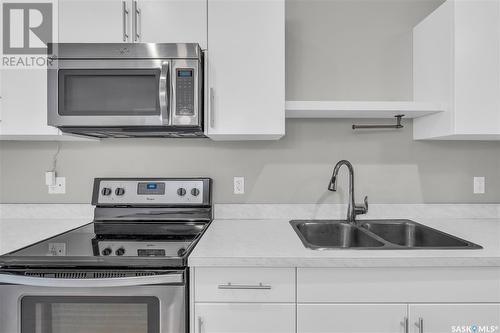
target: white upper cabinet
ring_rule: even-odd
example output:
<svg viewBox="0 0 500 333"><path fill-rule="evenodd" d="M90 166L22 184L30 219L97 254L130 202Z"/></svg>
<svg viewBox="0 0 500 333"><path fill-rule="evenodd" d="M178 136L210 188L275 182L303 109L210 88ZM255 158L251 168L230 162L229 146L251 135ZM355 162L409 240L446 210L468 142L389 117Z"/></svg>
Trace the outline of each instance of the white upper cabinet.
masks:
<svg viewBox="0 0 500 333"><path fill-rule="evenodd" d="M59 0L59 28L58 26L59 37L58 42L63 43L111 43L130 42L131 28L130 20L131 12L131 6L130 1L111 0L99 1L77 0Z"/></svg>
<svg viewBox="0 0 500 333"><path fill-rule="evenodd" d="M414 99L418 102L433 102L444 103L446 111L441 113L414 119L414 139L429 139L500 140L500 0L477 0L473 1L457 0L448 0L414 28Z"/></svg>
<svg viewBox="0 0 500 333"><path fill-rule="evenodd" d="M135 41L140 42L157 43L161 42L176 43L199 43L202 49L207 49L207 0L137 0L135 5L133 4L132 11L137 7L136 14L132 13L133 26L137 22Z"/></svg>
<svg viewBox="0 0 500 333"><path fill-rule="evenodd" d="M199 43L204 50L207 45L207 5L206 0L142 0L136 1L128 0L124 1L116 0L97 1L79 0L59 0L59 43L124 43L140 42L155 43Z"/></svg>
<svg viewBox="0 0 500 333"><path fill-rule="evenodd" d="M255 140L278 139L285 134L285 0L262 1L248 0L208 0L208 82L206 91L208 112L207 135L214 140Z"/></svg>
<svg viewBox="0 0 500 333"><path fill-rule="evenodd" d="M46 70L42 69L3 69L1 74L2 116L2 120L0 124L0 133L2 139L18 139L24 136L28 135L39 139L45 136L57 136L59 131L55 128L47 125L47 97Z"/></svg>
<svg viewBox="0 0 500 333"><path fill-rule="evenodd" d="M47 76L45 62L42 55L38 54L27 54L26 57L33 59L36 66L32 65L23 66L22 63L27 63L24 57L19 57L20 64L16 66L6 66L0 70L1 121L0 124L0 140L74 140L75 138L70 136L62 135L59 130L47 125ZM0 17L3 17L3 7L0 7ZM3 45L1 39L2 34L0 31L0 45ZM55 5L52 10L55 12Z"/></svg>

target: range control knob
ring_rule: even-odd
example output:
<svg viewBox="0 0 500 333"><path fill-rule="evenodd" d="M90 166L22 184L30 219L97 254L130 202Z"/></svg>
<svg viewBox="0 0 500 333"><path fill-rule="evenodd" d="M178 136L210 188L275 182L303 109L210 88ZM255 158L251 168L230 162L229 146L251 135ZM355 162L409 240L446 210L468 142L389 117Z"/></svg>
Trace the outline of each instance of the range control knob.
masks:
<svg viewBox="0 0 500 333"><path fill-rule="evenodd" d="M123 256L125 254L125 250L124 248L120 248L116 250L115 253L117 256Z"/></svg>
<svg viewBox="0 0 500 333"><path fill-rule="evenodd" d="M191 195L196 197L197 196L200 194L200 190L196 188L192 188L191 191Z"/></svg>
<svg viewBox="0 0 500 333"><path fill-rule="evenodd" d="M117 196L121 196L124 195L125 191L125 189L123 188L116 188L115 193Z"/></svg>
<svg viewBox="0 0 500 333"><path fill-rule="evenodd" d="M109 256L112 252L111 248L106 248L102 250L102 255L105 256Z"/></svg>
<svg viewBox="0 0 500 333"><path fill-rule="evenodd" d="M186 194L186 189L184 188L178 188L177 193L179 196L185 196Z"/></svg>
<svg viewBox="0 0 500 333"><path fill-rule="evenodd" d="M109 188L106 187L101 190L101 194L104 196L109 196L112 192L113 191Z"/></svg>

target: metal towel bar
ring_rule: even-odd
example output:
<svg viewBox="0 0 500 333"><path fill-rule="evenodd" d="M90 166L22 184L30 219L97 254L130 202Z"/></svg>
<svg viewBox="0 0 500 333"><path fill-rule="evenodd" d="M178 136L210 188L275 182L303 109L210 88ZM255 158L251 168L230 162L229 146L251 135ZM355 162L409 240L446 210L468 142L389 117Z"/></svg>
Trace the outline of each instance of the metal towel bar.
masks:
<svg viewBox="0 0 500 333"><path fill-rule="evenodd" d="M401 119L405 116L402 113L401 115L397 115L395 116L396 120L396 124L392 125L387 124L377 125L359 125L353 124L352 127L353 130L358 129L400 129L404 127L401 123Z"/></svg>

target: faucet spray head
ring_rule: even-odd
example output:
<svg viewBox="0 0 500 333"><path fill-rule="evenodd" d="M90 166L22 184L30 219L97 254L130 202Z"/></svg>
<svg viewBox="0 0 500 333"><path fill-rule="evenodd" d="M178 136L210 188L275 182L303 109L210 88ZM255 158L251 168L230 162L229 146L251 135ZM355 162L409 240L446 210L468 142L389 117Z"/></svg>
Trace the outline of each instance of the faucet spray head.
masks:
<svg viewBox="0 0 500 333"><path fill-rule="evenodd" d="M332 177L328 186L328 190L331 191L336 191L337 189L336 176L332 176Z"/></svg>

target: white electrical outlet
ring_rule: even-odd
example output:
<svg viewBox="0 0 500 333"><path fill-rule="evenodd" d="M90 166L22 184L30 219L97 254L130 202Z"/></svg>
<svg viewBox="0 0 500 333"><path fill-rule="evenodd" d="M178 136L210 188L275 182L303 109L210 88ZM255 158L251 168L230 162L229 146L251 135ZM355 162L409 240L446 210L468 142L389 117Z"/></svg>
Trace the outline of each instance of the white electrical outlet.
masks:
<svg viewBox="0 0 500 333"><path fill-rule="evenodd" d="M233 182L234 188L234 194L243 194L245 193L244 184L244 177L234 177L234 184Z"/></svg>
<svg viewBox="0 0 500 333"><path fill-rule="evenodd" d="M485 177L474 177L473 180L473 193L476 194L484 194L485 192Z"/></svg>
<svg viewBox="0 0 500 333"><path fill-rule="evenodd" d="M66 243L49 243L49 245L48 254L52 256L65 256L66 254Z"/></svg>
<svg viewBox="0 0 500 333"><path fill-rule="evenodd" d="M51 194L64 194L66 193L65 188L65 177L56 177L55 185L48 186L48 193Z"/></svg>

